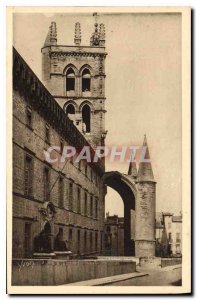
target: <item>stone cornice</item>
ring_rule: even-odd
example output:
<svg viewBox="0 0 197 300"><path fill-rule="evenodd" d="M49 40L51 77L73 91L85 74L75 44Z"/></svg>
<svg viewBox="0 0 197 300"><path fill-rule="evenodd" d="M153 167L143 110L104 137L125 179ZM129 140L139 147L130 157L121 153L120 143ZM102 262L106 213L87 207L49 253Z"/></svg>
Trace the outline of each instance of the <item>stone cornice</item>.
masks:
<svg viewBox="0 0 197 300"><path fill-rule="evenodd" d="M50 57L60 57L69 56L73 57L72 56L76 57L77 56L92 57L97 58L95 57L100 57L105 58L107 54L107 53L94 52L80 51L63 51L59 50L57 51L50 51Z"/></svg>
<svg viewBox="0 0 197 300"><path fill-rule="evenodd" d="M89 146L92 155L94 155L95 151L77 128L67 116L66 116L64 111L49 92L31 69L16 50L17 49L13 48L13 89L18 91L24 97L25 101L45 119L58 133L62 138L70 143L70 145L75 146L79 151L85 146ZM104 165L101 160L97 163L92 163L92 167L101 175L104 171Z"/></svg>
<svg viewBox="0 0 197 300"><path fill-rule="evenodd" d="M65 96L55 95L52 97L59 99L64 99L68 101L71 100L84 100L82 101L87 100L99 100L97 101L102 100L106 100L106 97L94 96L96 97L91 97L75 96L71 97L69 96Z"/></svg>

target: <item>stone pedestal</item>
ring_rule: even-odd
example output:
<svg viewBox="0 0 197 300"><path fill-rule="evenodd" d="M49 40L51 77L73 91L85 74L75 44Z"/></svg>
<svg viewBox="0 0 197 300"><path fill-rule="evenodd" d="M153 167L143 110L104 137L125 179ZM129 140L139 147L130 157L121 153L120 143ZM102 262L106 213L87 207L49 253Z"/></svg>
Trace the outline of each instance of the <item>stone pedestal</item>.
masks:
<svg viewBox="0 0 197 300"><path fill-rule="evenodd" d="M146 240L136 240L135 243L135 256L138 257L154 257L155 255L155 242L154 240L150 241Z"/></svg>
<svg viewBox="0 0 197 300"><path fill-rule="evenodd" d="M139 259L139 266L145 269L148 268L146 269L159 268L157 267L161 268L161 258L159 257L142 257L140 258Z"/></svg>

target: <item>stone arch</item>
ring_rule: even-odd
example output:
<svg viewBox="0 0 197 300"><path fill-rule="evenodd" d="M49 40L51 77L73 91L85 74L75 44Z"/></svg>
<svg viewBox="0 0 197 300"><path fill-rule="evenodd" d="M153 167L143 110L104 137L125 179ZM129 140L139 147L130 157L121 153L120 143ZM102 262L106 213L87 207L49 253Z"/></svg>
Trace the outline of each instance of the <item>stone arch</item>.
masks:
<svg viewBox="0 0 197 300"><path fill-rule="evenodd" d="M79 110L78 107L78 106L75 101L71 100L70 100L66 102L63 107L63 109L66 113L66 109L69 105L73 105L75 109L75 113Z"/></svg>
<svg viewBox="0 0 197 300"><path fill-rule="evenodd" d="M82 76L83 71L86 69L88 69L90 73L91 76L93 76L93 72L94 72L92 68L89 64L84 64L79 70L79 76Z"/></svg>
<svg viewBox="0 0 197 300"><path fill-rule="evenodd" d="M66 77L67 70L68 71L70 68L73 69L75 76L78 76L79 75L79 71L78 70L74 64L69 64L64 68L63 73Z"/></svg>
<svg viewBox="0 0 197 300"><path fill-rule="evenodd" d="M79 111L82 112L82 109L84 105L88 105L90 108L92 113L93 111L94 113L94 107L92 103L90 101L86 100L82 102L79 107Z"/></svg>
<svg viewBox="0 0 197 300"><path fill-rule="evenodd" d="M137 191L135 185L135 184L129 177L129 176L122 174L116 171L111 171L113 172L106 172L103 176L103 180L104 184L105 184L113 189L117 192L118 192L122 199L124 204L124 255L127 256L134 256L135 254L135 243L134 239L131 239L131 210L135 211L136 207ZM134 227L133 230L135 230Z"/></svg>

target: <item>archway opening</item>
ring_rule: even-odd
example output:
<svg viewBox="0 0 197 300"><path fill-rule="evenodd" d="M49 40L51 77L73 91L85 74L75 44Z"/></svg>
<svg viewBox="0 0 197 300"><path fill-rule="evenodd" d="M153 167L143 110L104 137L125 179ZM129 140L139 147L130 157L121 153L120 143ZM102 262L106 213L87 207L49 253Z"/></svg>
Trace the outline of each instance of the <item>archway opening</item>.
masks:
<svg viewBox="0 0 197 300"><path fill-rule="evenodd" d="M124 214L124 219L122 216L118 221L116 216L111 218L110 222L113 223L118 222L120 226L124 228L124 232L120 230L120 234L124 235L124 251L123 256L135 256L135 200L135 196L133 191L131 187L131 182L126 182L122 176L119 172L106 172L103 178L105 184L109 187L116 191L119 195L119 203L117 209L122 206L120 201L120 197L122 199L124 210L123 208ZM114 211L113 195L111 192L108 196L110 197L106 196L107 201L110 201ZM107 229L108 226L107 221L105 228ZM117 200L115 200L117 206ZM107 206L109 209L109 204Z"/></svg>
<svg viewBox="0 0 197 300"><path fill-rule="evenodd" d="M89 133L91 130L91 111L89 105L85 104L82 109L82 117L83 123L84 129L83 127L84 132Z"/></svg>
<svg viewBox="0 0 197 300"><path fill-rule="evenodd" d="M120 195L113 189L109 187L107 187L107 194L105 198L105 222L104 243L105 255L108 256L123 256L124 254L124 204L122 199Z"/></svg>

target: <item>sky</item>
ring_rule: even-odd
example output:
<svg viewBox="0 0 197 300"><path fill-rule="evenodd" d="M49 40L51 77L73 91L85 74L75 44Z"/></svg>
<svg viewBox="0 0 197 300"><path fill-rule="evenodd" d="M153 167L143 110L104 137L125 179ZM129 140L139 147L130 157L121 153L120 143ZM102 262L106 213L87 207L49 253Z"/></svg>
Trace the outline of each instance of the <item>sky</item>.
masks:
<svg viewBox="0 0 197 300"><path fill-rule="evenodd" d="M182 203L181 194L181 176L182 168L181 164L182 140L181 107L182 103L181 92L181 14L166 14L157 13L151 14L123 13L125 14L99 14L97 23L104 23L106 34L106 50L108 54L106 60L106 116L106 131L107 129L106 145L124 145L128 146L132 145L141 146L143 142L144 134L146 134L151 158L154 176L157 183L156 190L156 212L169 211L176 214L180 212ZM13 45L41 80L41 49L45 40L51 21L57 22L58 45L74 45L74 24L80 21L82 34L82 45L89 45L90 37L94 30L95 18L90 14L70 14L17 13L14 17L14 38ZM106 199L106 210L113 214L123 215L123 205L122 200L118 194L109 187ZM128 163L112 163L106 162L106 171L115 170L124 173L128 173Z"/></svg>

